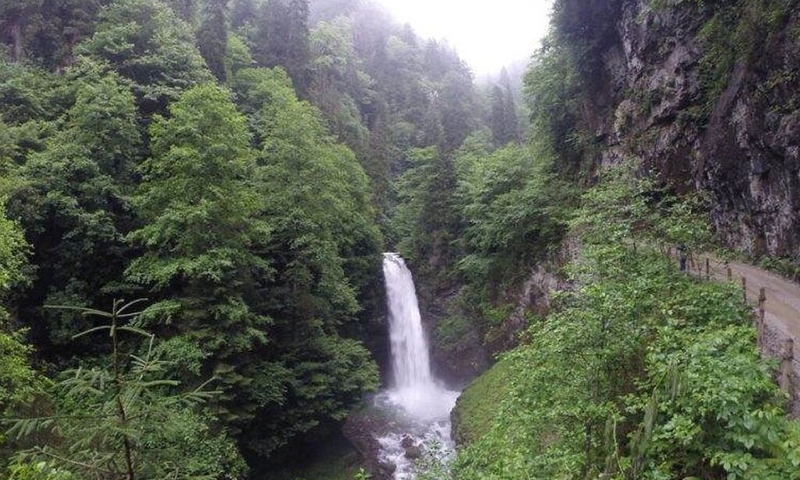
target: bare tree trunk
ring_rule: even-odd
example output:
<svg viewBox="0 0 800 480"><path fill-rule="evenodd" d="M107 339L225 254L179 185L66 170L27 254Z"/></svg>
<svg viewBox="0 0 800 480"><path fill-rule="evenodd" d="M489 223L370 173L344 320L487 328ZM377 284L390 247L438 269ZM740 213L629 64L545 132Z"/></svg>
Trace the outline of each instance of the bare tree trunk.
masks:
<svg viewBox="0 0 800 480"><path fill-rule="evenodd" d="M10 27L9 29L12 40L12 47L11 58L12 62L17 63L21 62L23 51L23 46L22 35L21 22L18 18Z"/></svg>

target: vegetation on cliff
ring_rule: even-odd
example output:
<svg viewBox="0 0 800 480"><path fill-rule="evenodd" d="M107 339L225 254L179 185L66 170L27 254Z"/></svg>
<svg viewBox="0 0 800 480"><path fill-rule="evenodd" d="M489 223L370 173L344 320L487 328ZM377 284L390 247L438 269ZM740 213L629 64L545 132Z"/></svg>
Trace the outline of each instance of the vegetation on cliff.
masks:
<svg viewBox="0 0 800 480"><path fill-rule="evenodd" d="M685 214L684 205L615 168L604 175L605 181L583 196L583 205L572 221L580 252L569 268L574 290L561 293L553 312L524 331L521 346L503 355L497 365L464 392L456 409L459 437L466 442L456 462L455 478L475 479L552 478L628 478L655 479L684 478L731 479L800 478L800 460L797 456L800 428L785 415L786 396L773 381L774 365L759 358L751 312L741 304L741 294L736 288L696 280L678 271L673 261L666 257L662 246L703 236L704 228Z"/></svg>
<svg viewBox="0 0 800 480"><path fill-rule="evenodd" d="M690 154L705 158L707 151L685 149L673 129L704 131L714 108L719 122L732 103L734 66L745 72L758 63L757 83L768 77L776 82L755 97L765 103L774 87L796 92L789 84L797 63L790 60L772 69L755 52L770 48L792 49L790 2L639 2L625 6L615 1L582 2L563 0L555 2L552 35L545 43L526 79L532 114L530 136L533 142L549 142L560 175L577 174L583 183L598 184L582 193L578 209L567 209L575 257L564 270L573 289L557 294L545 319L534 318L520 336L520 346L500 356L497 364L465 391L456 409L457 437L464 442L455 465L454 478L661 478L800 478L799 426L786 415L787 396L774 384L775 366L759 357L751 315L734 288L697 281L683 275L664 256L665 247L682 243L698 250L711 238L707 229L709 210L747 207L728 197L745 179L731 179L695 196L673 197L692 188L684 183L687 161L673 156ZM625 66L604 62L622 48L622 35L638 59L680 61L681 42L700 46L699 76L673 79L677 84L649 95L646 84L627 84ZM637 82L665 75L659 64L642 64ZM639 10L638 20L652 29L635 31L628 13ZM696 96L671 102L681 83ZM721 140L723 131L708 131L704 146ZM600 168L602 161L624 164L622 168ZM706 158L704 165L716 174L715 158ZM780 116L781 105L773 104L769 111ZM502 297L494 300L495 309L504 305Z"/></svg>

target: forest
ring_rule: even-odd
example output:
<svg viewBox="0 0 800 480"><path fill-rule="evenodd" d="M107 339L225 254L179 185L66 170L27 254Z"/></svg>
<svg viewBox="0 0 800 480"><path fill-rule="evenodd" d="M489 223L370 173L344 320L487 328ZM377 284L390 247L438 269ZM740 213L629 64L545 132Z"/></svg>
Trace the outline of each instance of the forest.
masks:
<svg viewBox="0 0 800 480"><path fill-rule="evenodd" d="M20 0L0 4L0 411L0 478L11 480L255 479L320 480L383 478L347 446L346 462L324 460L321 470L302 469L343 439L344 422L388 381L389 346L382 252L398 251L413 269L434 354L440 364L474 362L467 375L451 374L466 388L453 414L457 453L451 462L424 453L418 464L418 479L800 479L800 423L787 414L788 396L775 382L776 363L759 355L751 315L731 285L699 282L680 273L664 253L679 243L694 252L732 250L749 259L796 268L799 243L767 230L758 207L737 204L743 184L689 146L647 157L659 147L658 128L689 128L705 148L720 121L732 79L752 70L754 94L771 116L796 114L800 57L789 53L780 68L766 63L768 49L800 50L797 0L636 0L554 0L549 34L532 56L523 80L504 71L488 82L477 82L471 69L446 42L423 38L370 0ZM681 81L654 93L615 82L609 62L625 21L637 21L659 33L673 22L700 44L693 91L664 114ZM520 301L532 276L543 268L568 287L549 296L545 310ZM667 46L646 44L641 51L664 58L683 40L671 38ZM774 107L771 94L792 99Z"/></svg>

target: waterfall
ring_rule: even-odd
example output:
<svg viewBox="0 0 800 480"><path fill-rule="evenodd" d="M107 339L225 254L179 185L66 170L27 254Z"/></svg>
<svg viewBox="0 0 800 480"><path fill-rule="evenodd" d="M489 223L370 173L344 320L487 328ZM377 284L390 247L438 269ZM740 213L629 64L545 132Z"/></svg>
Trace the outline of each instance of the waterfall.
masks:
<svg viewBox="0 0 800 480"><path fill-rule="evenodd" d="M412 275L402 258L394 253L385 253L383 263L383 269L386 285L389 319L393 380L390 387L376 397L376 404L389 409L403 412L404 416L394 424L394 430L378 439L382 448L381 459L396 466L394 479L404 480L417 478L414 467L403 444L410 441L424 450L434 452L438 461L446 464L455 452L450 433L451 428L449 416L460 392L448 390L434 376L431 371L429 349L422 323Z"/></svg>
<svg viewBox="0 0 800 480"><path fill-rule="evenodd" d="M430 367L428 347L421 321L413 279L411 273L400 256L393 253L386 253L384 259L383 270L386 283L387 299L389 316L392 363L394 378L394 388L398 390L424 390L432 388L434 384Z"/></svg>

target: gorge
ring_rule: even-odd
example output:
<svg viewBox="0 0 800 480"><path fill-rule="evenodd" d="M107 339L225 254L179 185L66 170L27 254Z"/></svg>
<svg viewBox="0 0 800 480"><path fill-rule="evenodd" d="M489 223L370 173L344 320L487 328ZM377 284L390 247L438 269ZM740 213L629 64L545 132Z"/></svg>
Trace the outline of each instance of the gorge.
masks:
<svg viewBox="0 0 800 480"><path fill-rule="evenodd" d="M734 273L718 284L679 272L666 255L680 245L693 259L699 253L800 277L800 0L552 0L550 33L540 45L530 45L530 64L481 81L449 43L423 37L371 0L25 0L0 3L0 416L0 478L18 480L232 479L241 480L424 480L615 479L800 480L800 424L787 413L787 394L774 380L791 376L759 356L760 334ZM501 48L484 18L473 29L489 50ZM767 306L800 301L795 294L769 292ZM479 7L510 18L513 2ZM780 339L781 366L795 361L792 350Z"/></svg>

